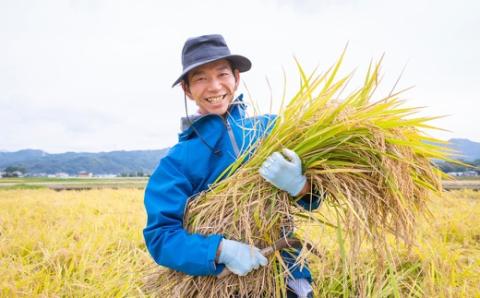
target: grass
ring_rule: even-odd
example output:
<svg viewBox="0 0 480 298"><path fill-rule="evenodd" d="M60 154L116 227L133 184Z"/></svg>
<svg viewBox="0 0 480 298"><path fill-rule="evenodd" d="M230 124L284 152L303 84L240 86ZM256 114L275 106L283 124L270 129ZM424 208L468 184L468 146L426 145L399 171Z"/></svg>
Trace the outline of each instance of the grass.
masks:
<svg viewBox="0 0 480 298"><path fill-rule="evenodd" d="M465 189L480 190L480 179L457 179L453 180L443 181L443 185L444 189L452 190L453 189Z"/></svg>
<svg viewBox="0 0 480 298"><path fill-rule="evenodd" d="M34 177L23 177L19 178L0 178L0 184L7 184L16 183L14 184L23 183L33 184L38 183L86 183L84 184L93 183L104 182L108 183L121 182L131 182L133 181L144 182L148 181L146 177L133 177L127 178L129 177L107 178L82 178L78 177L64 178L35 177Z"/></svg>
<svg viewBox="0 0 480 298"><path fill-rule="evenodd" d="M139 297L150 296L142 288L147 268L151 268L152 262L145 249L141 232L145 222L142 191L137 189L93 190L78 192L57 192L46 189L31 190L7 190L0 192L0 286L0 297ZM403 247L399 247L400 253L393 263L380 270L372 260L368 249L361 251L357 259L357 266L344 262L351 274L345 274L344 269L333 266L343 256L337 240L339 236L336 230L325 226L314 228L319 237L318 249L322 252L322 257L311 260L311 267L314 272L317 297L324 297L440 297L480 297L480 196L480 192L466 190L448 192L441 198L432 201L429 205L433 218L418 220L417 243L410 251Z"/></svg>
<svg viewBox="0 0 480 298"><path fill-rule="evenodd" d="M26 189L49 188L57 190L72 189L76 189L80 190L84 189L105 188L137 188L142 189L146 186L147 178L145 177L134 177L128 178L124 177L114 178L79 178L75 177L69 178L58 178L36 177L23 177L21 178L4 178L0 179L0 190L17 189Z"/></svg>

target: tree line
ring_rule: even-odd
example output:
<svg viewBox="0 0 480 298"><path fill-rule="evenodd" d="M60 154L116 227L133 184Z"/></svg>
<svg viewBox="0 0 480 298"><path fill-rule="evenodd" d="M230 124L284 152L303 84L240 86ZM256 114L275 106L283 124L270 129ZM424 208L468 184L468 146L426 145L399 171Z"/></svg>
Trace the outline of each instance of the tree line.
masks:
<svg viewBox="0 0 480 298"><path fill-rule="evenodd" d="M443 172L447 173L456 172L462 172L473 171L480 175L480 159L478 159L474 161L460 161L465 165L453 163L445 162L435 162L436 166L440 168Z"/></svg>

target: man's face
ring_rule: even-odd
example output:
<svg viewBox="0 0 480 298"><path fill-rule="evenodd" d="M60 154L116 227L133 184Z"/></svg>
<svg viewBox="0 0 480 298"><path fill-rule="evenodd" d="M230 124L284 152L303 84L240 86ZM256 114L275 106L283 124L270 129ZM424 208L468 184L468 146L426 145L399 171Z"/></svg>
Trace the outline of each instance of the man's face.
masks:
<svg viewBox="0 0 480 298"><path fill-rule="evenodd" d="M195 101L199 109L200 114L210 114L224 115L233 99L234 95L239 83L239 71L235 70L233 73L229 62L226 59L221 60L206 64L192 70L188 74L188 85L184 82L182 82L182 87L186 94L190 99Z"/></svg>

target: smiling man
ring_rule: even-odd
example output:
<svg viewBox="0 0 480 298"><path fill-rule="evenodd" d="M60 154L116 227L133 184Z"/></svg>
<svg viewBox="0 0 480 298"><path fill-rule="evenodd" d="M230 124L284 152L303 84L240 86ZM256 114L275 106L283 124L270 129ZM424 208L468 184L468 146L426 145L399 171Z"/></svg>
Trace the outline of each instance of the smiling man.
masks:
<svg viewBox="0 0 480 298"><path fill-rule="evenodd" d="M210 114L225 115L234 97L234 95L239 83L240 77L238 69L234 69L229 61L225 59L216 61L200 66L189 72L186 79L182 81L182 87L186 95L191 99L195 101L198 108L198 114Z"/></svg>
<svg viewBox="0 0 480 298"><path fill-rule="evenodd" d="M196 103L198 110L195 115L185 117L182 122L182 131L179 135L179 141L160 162L149 180L145 192L145 205L148 217L144 235L148 250L158 264L194 276L219 274L225 266L236 275L243 276L269 262L257 248L217 234L205 235L188 233L183 226L184 212L189 199L208 188L222 173L231 164L246 150L241 144L251 144L265 135L275 118L267 115L250 118L246 116L242 95L235 97L235 93L239 85L241 72L248 71L251 67L251 61L244 56L231 54L229 49L221 35L207 35L187 39L182 52L183 71L173 85L181 84L185 96ZM308 188L305 177L302 173L301 162L295 152L289 150L284 152L290 160L277 153L268 158L259 173L269 182L293 196L303 196ZM290 270L294 279L288 279L288 297L307 297L312 294L310 285L311 277L307 267L292 266ZM308 194L309 208L318 207L318 202L312 204ZM295 260L285 256L287 264L293 264ZM273 169L285 169L280 172Z"/></svg>

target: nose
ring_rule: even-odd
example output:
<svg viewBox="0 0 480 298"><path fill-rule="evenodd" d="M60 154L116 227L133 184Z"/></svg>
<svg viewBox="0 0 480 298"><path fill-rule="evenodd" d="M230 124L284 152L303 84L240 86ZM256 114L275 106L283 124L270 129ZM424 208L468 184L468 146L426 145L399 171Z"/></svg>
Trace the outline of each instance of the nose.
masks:
<svg viewBox="0 0 480 298"><path fill-rule="evenodd" d="M209 82L208 87L209 91L217 91L221 89L221 84L220 80L216 79L217 78L212 78Z"/></svg>

